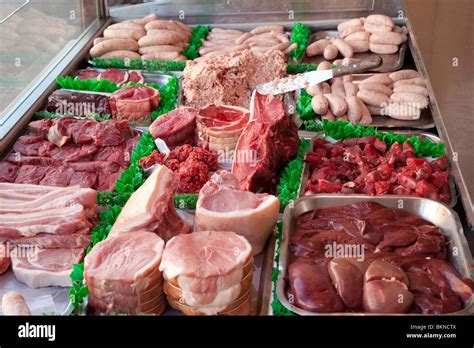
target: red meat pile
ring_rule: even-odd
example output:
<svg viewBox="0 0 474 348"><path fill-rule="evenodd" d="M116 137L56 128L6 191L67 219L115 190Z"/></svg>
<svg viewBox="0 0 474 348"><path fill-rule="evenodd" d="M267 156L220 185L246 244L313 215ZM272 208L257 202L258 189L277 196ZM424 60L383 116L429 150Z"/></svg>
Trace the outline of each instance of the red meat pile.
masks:
<svg viewBox="0 0 474 348"><path fill-rule="evenodd" d="M188 144L176 147L172 150L167 159L164 153L159 153L156 149L147 157L142 158L139 163L141 167L146 169L156 164L166 165L170 169L178 175L179 179L179 184L178 193L198 193L208 180L210 171L216 171L218 166L217 159L217 153L208 151L198 147L194 147Z"/></svg>
<svg viewBox="0 0 474 348"><path fill-rule="evenodd" d="M5 161L0 162L0 182L57 186L63 187L77 185L81 187L107 191L113 190L115 183L122 170L128 167L132 148L136 145L139 137L124 121L111 120L100 122L89 119L76 119L71 116L52 120L48 119L34 121L29 124L29 132L17 139L12 151Z"/></svg>
<svg viewBox="0 0 474 348"><path fill-rule="evenodd" d="M353 138L332 144L321 139L315 139L313 151L307 155L306 161L310 167L311 176L308 181L305 190L306 194L317 193L361 193L369 195L395 194L414 195L448 203L450 202L449 177L446 157L442 156L430 162L424 158L417 158L413 147L407 141L403 144L395 143L388 149L384 142L373 136L359 138Z"/></svg>

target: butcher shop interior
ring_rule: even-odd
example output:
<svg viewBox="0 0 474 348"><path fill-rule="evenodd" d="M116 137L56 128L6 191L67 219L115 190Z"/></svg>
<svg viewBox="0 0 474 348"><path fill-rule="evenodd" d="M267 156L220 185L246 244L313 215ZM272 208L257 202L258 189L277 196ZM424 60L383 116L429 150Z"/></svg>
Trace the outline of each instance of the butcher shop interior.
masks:
<svg viewBox="0 0 474 348"><path fill-rule="evenodd" d="M296 0L292 1L166 0L13 0L2 3L0 29L0 293L2 318L17 316L93 317L185 317L222 316L275 317L317 320L328 316L344 318L402 317L411 321L454 316L463 320L474 315L473 288L474 213L473 90L473 2L468 0ZM408 325L402 333L419 332Z"/></svg>

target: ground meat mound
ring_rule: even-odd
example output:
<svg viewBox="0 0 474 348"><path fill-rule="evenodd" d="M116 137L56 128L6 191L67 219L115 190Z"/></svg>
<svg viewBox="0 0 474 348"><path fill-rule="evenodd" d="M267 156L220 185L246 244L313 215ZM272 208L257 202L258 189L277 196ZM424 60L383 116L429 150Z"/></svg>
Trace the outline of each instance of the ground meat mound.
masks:
<svg viewBox="0 0 474 348"><path fill-rule="evenodd" d="M217 153L186 144L177 147L172 150L167 158L164 154L155 150L148 156L140 159L139 164L142 168L147 169L156 164L165 165L170 169L177 174L180 180L178 193L197 193L208 180L210 171L216 171L218 166L217 159Z"/></svg>
<svg viewBox="0 0 474 348"><path fill-rule="evenodd" d="M255 53L249 50L235 52L227 52L198 61L188 61L183 72L183 89L186 105L198 108L202 108L209 104L231 105L249 108L252 90L258 85L281 77L285 74L286 66L283 52L274 50L263 54Z"/></svg>

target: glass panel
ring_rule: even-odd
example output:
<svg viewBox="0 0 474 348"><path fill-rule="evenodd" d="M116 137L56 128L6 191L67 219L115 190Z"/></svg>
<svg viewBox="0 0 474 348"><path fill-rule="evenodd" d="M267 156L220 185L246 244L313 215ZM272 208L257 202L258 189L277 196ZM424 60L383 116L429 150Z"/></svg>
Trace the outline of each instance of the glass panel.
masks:
<svg viewBox="0 0 474 348"><path fill-rule="evenodd" d="M40 78L51 66L52 62L73 45L90 24L98 17L98 0L2 0L0 8L0 125L5 122L8 106L23 98L25 92L35 85Z"/></svg>

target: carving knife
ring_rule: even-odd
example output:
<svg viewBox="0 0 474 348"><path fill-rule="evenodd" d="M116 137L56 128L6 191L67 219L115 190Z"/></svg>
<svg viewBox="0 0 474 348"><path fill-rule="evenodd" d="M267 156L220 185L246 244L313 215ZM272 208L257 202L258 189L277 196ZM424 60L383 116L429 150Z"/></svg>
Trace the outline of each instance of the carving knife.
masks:
<svg viewBox="0 0 474 348"><path fill-rule="evenodd" d="M293 75L267 83L261 84L256 87L257 92L261 94L270 94L275 95L293 91L300 89L326 81L336 77L344 76L350 74L362 73L366 71L379 67L382 63L382 58L376 54L365 59L347 66L339 66L335 68L326 70L313 71L301 74Z"/></svg>

